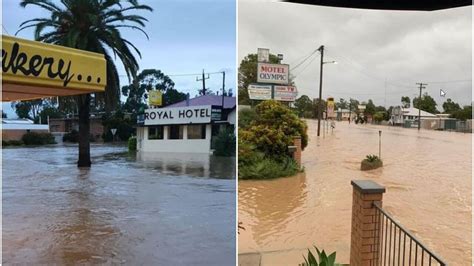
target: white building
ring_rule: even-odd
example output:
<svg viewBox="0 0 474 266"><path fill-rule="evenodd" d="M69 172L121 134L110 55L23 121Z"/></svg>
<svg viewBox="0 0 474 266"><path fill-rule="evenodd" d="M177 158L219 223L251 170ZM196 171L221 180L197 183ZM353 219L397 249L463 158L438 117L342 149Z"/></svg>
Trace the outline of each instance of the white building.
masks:
<svg viewBox="0 0 474 266"><path fill-rule="evenodd" d="M418 120L419 112L420 112L421 120L433 118L436 118L437 116L428 112L421 110L421 113L420 110L418 109L413 107L407 108L403 108L399 106L392 108L392 112L390 122L391 123L395 125L400 125L404 123L404 121L409 120L416 121Z"/></svg>
<svg viewBox="0 0 474 266"><path fill-rule="evenodd" d="M141 120L137 129L137 150L140 152L159 152L182 153L210 153L212 149L211 145L213 137L217 135L222 128L231 128L235 133L236 115L236 101L235 97L225 97L213 95L205 95L180 102L163 108L147 109Z"/></svg>

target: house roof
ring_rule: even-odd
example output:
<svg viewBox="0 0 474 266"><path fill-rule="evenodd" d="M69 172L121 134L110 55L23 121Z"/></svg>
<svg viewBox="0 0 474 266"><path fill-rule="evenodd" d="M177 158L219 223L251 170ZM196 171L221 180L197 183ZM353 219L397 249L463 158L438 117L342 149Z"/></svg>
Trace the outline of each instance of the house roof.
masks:
<svg viewBox="0 0 474 266"><path fill-rule="evenodd" d="M165 107L179 107L194 106L213 105L218 106L222 106L222 96L214 95L204 95L195 98L189 99L189 105L187 104L187 100L185 100ZM234 97L230 97L224 96L224 109L230 109L235 108L236 104L236 98Z"/></svg>
<svg viewBox="0 0 474 266"><path fill-rule="evenodd" d="M9 119L3 118L2 120L2 124L34 124L34 122L32 120L23 118L24 119Z"/></svg>
<svg viewBox="0 0 474 266"><path fill-rule="evenodd" d="M412 107L408 108L402 108L403 115L414 116L418 116L419 112L419 109ZM436 117L436 115L430 113L425 111L421 110L421 117Z"/></svg>

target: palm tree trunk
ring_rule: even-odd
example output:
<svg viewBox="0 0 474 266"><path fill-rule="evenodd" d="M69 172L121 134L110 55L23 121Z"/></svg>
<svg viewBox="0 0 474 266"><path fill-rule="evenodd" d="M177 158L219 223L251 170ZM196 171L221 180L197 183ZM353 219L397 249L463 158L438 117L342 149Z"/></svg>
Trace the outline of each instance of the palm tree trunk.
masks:
<svg viewBox="0 0 474 266"><path fill-rule="evenodd" d="M90 101L91 99L89 94L84 95L78 96L79 121L79 139L78 137L79 145L79 158L77 163L78 167L91 167L90 152Z"/></svg>

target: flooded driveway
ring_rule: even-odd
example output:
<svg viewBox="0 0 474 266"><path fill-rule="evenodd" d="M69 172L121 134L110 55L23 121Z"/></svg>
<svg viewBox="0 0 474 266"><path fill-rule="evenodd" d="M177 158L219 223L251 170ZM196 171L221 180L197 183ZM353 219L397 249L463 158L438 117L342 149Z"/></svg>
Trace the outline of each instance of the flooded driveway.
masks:
<svg viewBox="0 0 474 266"><path fill-rule="evenodd" d="M140 265L235 265L235 158L223 158L199 155L185 156L176 154L162 155L145 154L138 156L128 154L125 147L115 146L93 145L91 150L93 166L89 171L76 168L77 146L56 146L37 148L16 148L3 150L3 264L115 264Z"/></svg>
<svg viewBox="0 0 474 266"><path fill-rule="evenodd" d="M262 263L266 265L295 265L302 262L302 255L315 245L328 251L337 251L337 262L349 263L352 188L349 182L353 179L367 179L372 180L386 187L383 204L384 208L431 249L442 257L449 265L471 265L471 134L410 129L378 126L349 124L345 122L336 123L336 129L318 140L316 136L317 121L308 121L310 141L302 156L303 163L306 171L298 176L267 181L239 181L239 220L245 228L239 234L239 253L263 252ZM378 154L378 130L382 130L382 158L384 162L384 168L366 172L360 172L360 162L367 154Z"/></svg>

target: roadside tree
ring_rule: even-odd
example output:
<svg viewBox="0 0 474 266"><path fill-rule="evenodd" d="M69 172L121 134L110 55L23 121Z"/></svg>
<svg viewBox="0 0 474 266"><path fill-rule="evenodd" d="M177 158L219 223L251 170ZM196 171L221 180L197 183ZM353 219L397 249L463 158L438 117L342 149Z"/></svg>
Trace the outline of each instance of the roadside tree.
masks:
<svg viewBox="0 0 474 266"><path fill-rule="evenodd" d="M122 37L120 30L124 28L138 30L148 37L142 28L147 19L142 16L129 13L142 10L147 11L152 11L151 7L139 4L138 1L131 1L123 2L119 0L102 1L98 0L80 1L61 1L61 6L48 0L22 0L20 4L23 8L29 5L36 6L51 14L45 18L36 18L25 21L20 26L19 31L35 26L35 40L89 51L104 54L106 60L107 82L105 93L95 93L95 101L104 101L106 110L111 111L119 103L120 91L118 70L111 53L121 61L129 80L135 77L139 66L132 50L141 57L140 51L128 40ZM78 107L79 119L79 150L78 167L90 167L91 163L90 156L90 117L91 93L74 97Z"/></svg>

